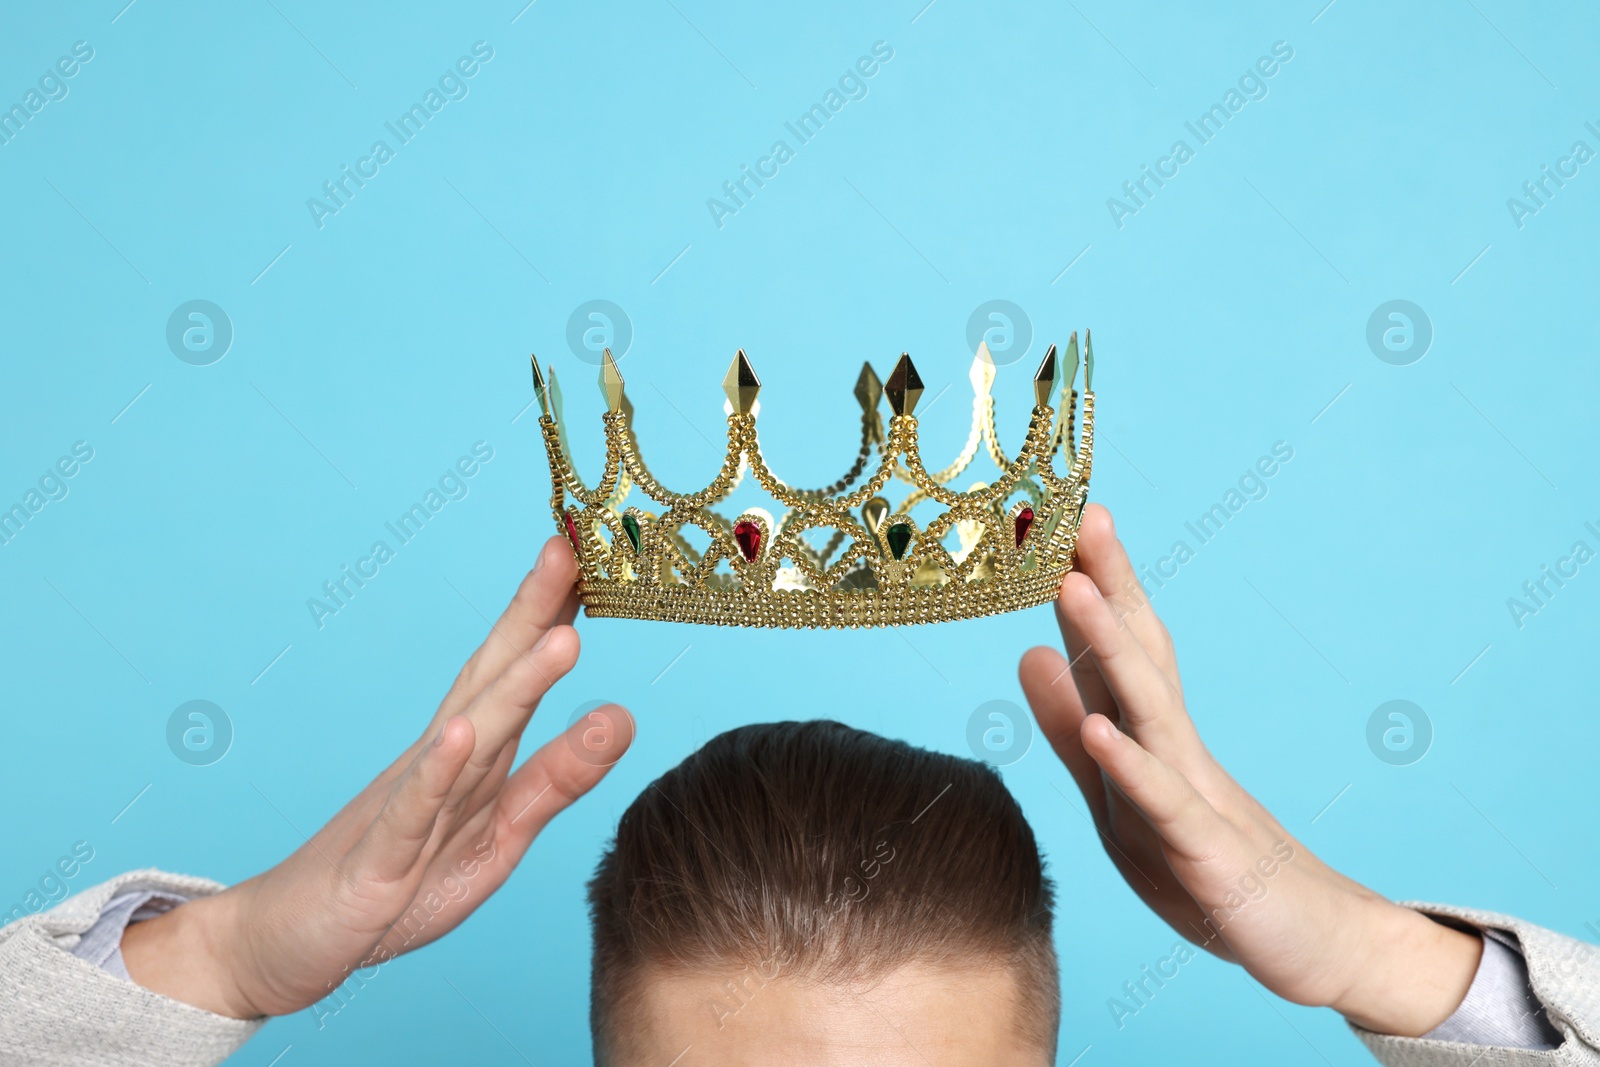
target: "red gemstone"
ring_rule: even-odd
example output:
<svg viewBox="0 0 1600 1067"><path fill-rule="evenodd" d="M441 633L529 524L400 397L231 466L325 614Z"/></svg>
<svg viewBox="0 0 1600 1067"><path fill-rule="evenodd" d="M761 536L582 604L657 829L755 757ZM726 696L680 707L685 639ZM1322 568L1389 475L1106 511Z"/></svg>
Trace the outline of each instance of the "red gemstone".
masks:
<svg viewBox="0 0 1600 1067"><path fill-rule="evenodd" d="M565 529L576 555L581 558L582 549L577 527L570 509L563 514Z"/></svg>
<svg viewBox="0 0 1600 1067"><path fill-rule="evenodd" d="M760 552L762 536L761 529L756 523L749 520L742 520L735 525L734 535L740 550L747 562L754 562Z"/></svg>
<svg viewBox="0 0 1600 1067"><path fill-rule="evenodd" d="M1017 547L1021 547L1026 538L1035 518L1034 510L1030 507L1024 507L1018 514L1015 520L1015 538Z"/></svg>

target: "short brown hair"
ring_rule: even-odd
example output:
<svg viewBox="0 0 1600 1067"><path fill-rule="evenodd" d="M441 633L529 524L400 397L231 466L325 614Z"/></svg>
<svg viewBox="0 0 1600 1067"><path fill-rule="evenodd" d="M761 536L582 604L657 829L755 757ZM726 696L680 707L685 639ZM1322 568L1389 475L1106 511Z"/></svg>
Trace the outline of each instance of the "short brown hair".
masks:
<svg viewBox="0 0 1600 1067"><path fill-rule="evenodd" d="M593 936L591 1020L597 1063L609 1060L618 1025L637 993L637 976L647 966L697 972L755 967L768 979L779 973L819 980L871 979L906 963L1000 963L1013 969L1026 1002L1018 1006L1027 1037L1053 1051L1059 1022L1059 978L1052 936L1053 890L1030 826L996 772L986 764L918 748L829 720L751 725L720 734L644 790L622 816L616 836L588 887Z"/></svg>

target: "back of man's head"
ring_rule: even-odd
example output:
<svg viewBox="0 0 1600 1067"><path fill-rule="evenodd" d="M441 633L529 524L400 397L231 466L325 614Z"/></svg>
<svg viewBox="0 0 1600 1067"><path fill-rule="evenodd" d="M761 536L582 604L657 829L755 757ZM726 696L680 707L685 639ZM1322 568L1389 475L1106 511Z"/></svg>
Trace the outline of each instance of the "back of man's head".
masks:
<svg viewBox="0 0 1600 1067"><path fill-rule="evenodd" d="M1059 979L1051 932L1053 895L1032 830L997 774L985 764L916 748L828 720L747 726L719 735L647 788L628 808L589 888L594 937L591 1019L598 1061L631 1066L673 1042L700 1040L709 1064L720 1061L703 1043L744 1023L742 1056L751 1040L810 1041L820 997L844 996L826 1040L871 1043L843 1021L866 987L900 999L872 1011L927 1019L925 1030L956 1026L960 1012L939 999L938 982L948 979L971 1000L991 997L985 1011L1022 1047L1052 1056L1059 1019Z"/></svg>

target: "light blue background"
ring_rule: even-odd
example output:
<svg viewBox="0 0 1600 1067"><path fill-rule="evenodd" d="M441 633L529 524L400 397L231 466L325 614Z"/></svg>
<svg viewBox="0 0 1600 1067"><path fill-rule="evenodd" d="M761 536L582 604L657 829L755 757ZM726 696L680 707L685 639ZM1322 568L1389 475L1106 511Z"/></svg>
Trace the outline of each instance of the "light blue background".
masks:
<svg viewBox="0 0 1600 1067"><path fill-rule="evenodd" d="M831 481L853 455L855 372L911 350L928 382L930 463L964 437L967 315L993 297L1028 309L1039 345L1090 325L1098 342L1101 447L1091 494L1114 508L1135 561L1152 564L1278 440L1295 458L1155 598L1180 645L1192 709L1216 755L1323 858L1386 894L1503 909L1577 936L1600 918L1595 812L1598 565L1590 564L1519 630L1506 603L1600 520L1594 422L1599 163L1590 163L1520 229L1505 202L1600 122L1593 10L1492 1L1239 3L1203 10L1156 4L829 3L782 15L708 0L350 5L102 0L54 8L7 3L0 40L0 103L10 105L80 39L95 57L0 153L1 503L10 505L80 439L96 456L0 553L6 739L0 893L9 909L78 840L96 849L74 889L145 864L236 881L287 854L413 737L552 529L525 361L533 349L561 370L579 456L594 470L601 399L564 340L568 313L594 297L626 307L637 335L623 363L645 445L668 483L699 486L714 469L726 362L742 344L764 378L764 442L779 474L797 483ZM274 1023L236 1062L287 1067L378 1062L578 1063L588 1057L585 879L623 807L649 781L716 732L748 721L823 715L963 754L968 713L991 698L1020 700L1014 664L1027 645L1056 639L1048 608L1006 618L898 632L782 634L585 620L585 658L532 725L541 743L591 698L625 701L641 723L637 747L592 796L549 828L511 883L458 934L385 972L321 1031L308 1014ZM1062 1064L1366 1062L1334 1015L1287 1005L1212 959L1192 963L1119 1032L1106 1001L1174 942L1106 862L1065 772L1042 745L1004 772L1040 833L1061 890ZM495 459L348 607L318 630L304 604L479 439ZM895 55L828 127L719 230L705 203L881 39ZM321 230L305 204L480 39L495 58ZM1240 113L1121 229L1105 205L1280 40L1295 54ZM197 697L225 707L237 732L226 759L202 769L175 760L163 733L171 710ZM1427 758L1407 768L1380 763L1364 741L1369 713L1395 697L1421 704L1436 730ZM163 339L169 313L192 298L225 307L237 333L227 357L207 368L178 361ZM1395 297L1421 304L1436 331L1430 352L1410 367L1381 363L1364 340L1372 309ZM1018 439L1030 394L1021 363L998 383L1003 433Z"/></svg>

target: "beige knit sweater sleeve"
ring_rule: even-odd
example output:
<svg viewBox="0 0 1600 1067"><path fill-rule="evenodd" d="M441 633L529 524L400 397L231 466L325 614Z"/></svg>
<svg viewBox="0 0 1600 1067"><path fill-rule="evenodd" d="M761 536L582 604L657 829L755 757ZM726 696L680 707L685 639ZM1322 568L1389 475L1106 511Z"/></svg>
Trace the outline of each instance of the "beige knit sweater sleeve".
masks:
<svg viewBox="0 0 1600 1067"><path fill-rule="evenodd" d="M71 953L81 936L94 925L108 901L127 890L149 889L192 899L218 892L222 887L213 882L152 871L132 872L70 898L54 908L0 928L0 1065L16 1067L214 1067L244 1045L263 1025L221 1017L160 995L114 976Z"/></svg>

